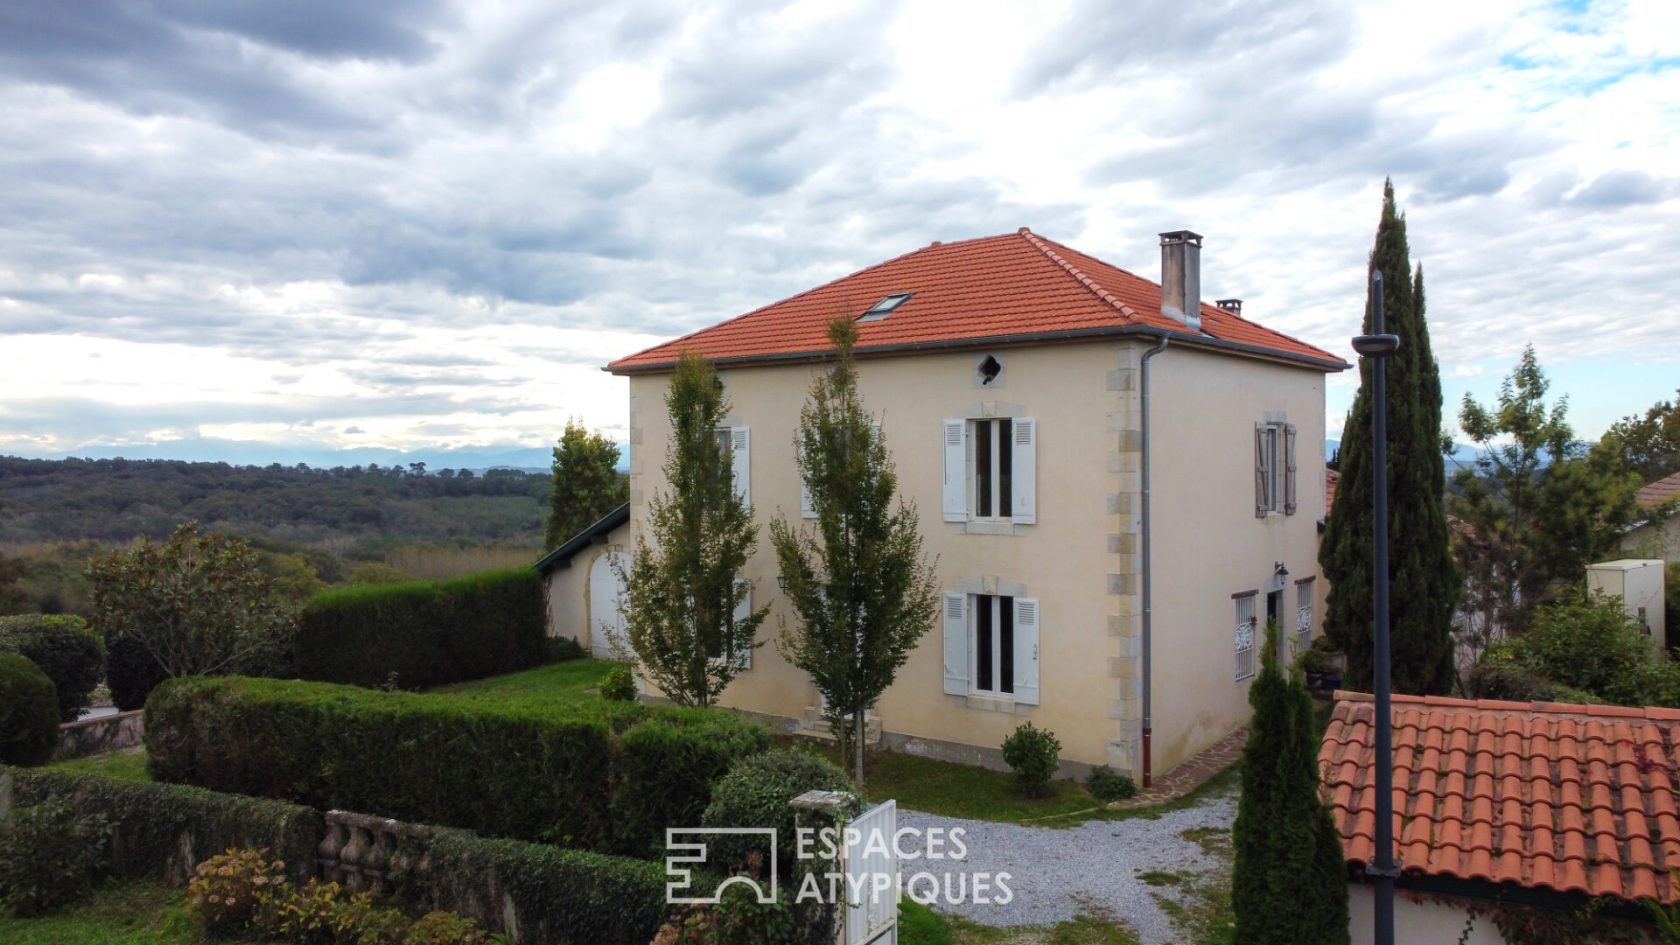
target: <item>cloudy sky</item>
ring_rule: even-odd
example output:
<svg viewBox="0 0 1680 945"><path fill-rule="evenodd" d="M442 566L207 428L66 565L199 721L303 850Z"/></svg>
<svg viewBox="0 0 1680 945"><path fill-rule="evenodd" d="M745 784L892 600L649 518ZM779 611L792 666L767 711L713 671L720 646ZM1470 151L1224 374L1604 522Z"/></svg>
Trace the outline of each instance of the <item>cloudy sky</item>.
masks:
<svg viewBox="0 0 1680 945"><path fill-rule="evenodd" d="M1425 276L1450 413L1465 390L1488 398L1525 343L1533 343L1584 436L1680 388L1680 4L1667 0L1560 2L1235 3L1133 2L709 4L292 0L2 0L0 21L0 452L50 456L162 450L219 459L237 443L283 460L303 449L543 446L571 415L622 439L626 386L598 369L605 361L926 244L1030 228L1122 266L1155 275L1158 231L1188 227L1203 233L1206 297L1243 296L1250 316L1341 353L1356 330L1383 177L1393 175ZM1351 398L1352 376L1331 384L1332 437Z"/></svg>

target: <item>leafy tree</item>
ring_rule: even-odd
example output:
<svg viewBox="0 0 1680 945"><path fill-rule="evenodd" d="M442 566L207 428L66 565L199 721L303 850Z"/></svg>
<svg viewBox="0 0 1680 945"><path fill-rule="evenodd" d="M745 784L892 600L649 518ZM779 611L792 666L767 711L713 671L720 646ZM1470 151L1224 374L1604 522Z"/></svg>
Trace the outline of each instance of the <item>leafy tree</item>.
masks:
<svg viewBox="0 0 1680 945"><path fill-rule="evenodd" d="M783 628L781 648L791 663L807 672L824 698L826 712L843 751L858 749L856 779L863 782L861 740L866 712L877 701L931 624L937 609L936 575L924 557L915 506L898 497L896 472L882 434L860 400L853 349L857 332L850 319L836 319L828 326L838 363L814 378L795 441L797 462L816 517L812 529L801 528L780 515L770 526L782 582L797 618L793 629Z"/></svg>
<svg viewBox="0 0 1680 945"><path fill-rule="evenodd" d="M162 544L141 538L126 552L113 551L93 558L87 566L93 594L94 623L112 640L136 641L170 677L268 669L284 657L297 616L274 590L271 579L261 571L259 556L242 540L205 532L196 521L179 526Z"/></svg>
<svg viewBox="0 0 1680 945"><path fill-rule="evenodd" d="M1277 661L1279 630L1276 621L1268 621L1260 675L1250 687L1249 700L1254 712L1241 766L1242 784L1233 837L1235 857L1232 881L1232 904L1235 915L1235 941L1250 945L1343 945L1349 941L1345 862L1339 833L1320 791L1317 765L1318 737L1311 695L1296 672L1285 673Z"/></svg>
<svg viewBox="0 0 1680 945"><path fill-rule="evenodd" d="M1547 406L1548 381L1530 346L1503 382L1496 403L1489 409L1465 395L1459 424L1481 451L1472 469L1460 470L1454 477L1453 515L1462 522L1455 549L1468 577L1468 629L1487 643L1528 628L1535 609L1580 577L1586 565L1616 550L1624 530L1636 520L1638 478L1607 452L1590 452L1575 439L1567 420L1567 397Z"/></svg>
<svg viewBox="0 0 1680 945"><path fill-rule="evenodd" d="M591 433L580 423L569 419L557 445L553 450L552 489L549 499L550 510L544 539L545 547L554 549L628 500L628 483L615 469L621 454L617 445L603 435Z"/></svg>
<svg viewBox="0 0 1680 945"><path fill-rule="evenodd" d="M1680 706L1680 665L1660 656L1642 625L1627 613L1620 598L1599 596L1589 598L1578 591L1537 609L1527 633L1495 643L1484 659L1494 663L1511 663L1547 680L1578 690L1598 701L1631 706Z"/></svg>
<svg viewBox="0 0 1680 945"><path fill-rule="evenodd" d="M648 504L648 529L655 543L638 534L630 566L613 564L625 586L623 604L628 640L640 672L679 705L708 706L748 664L758 628L769 611L767 606L741 616L736 613L751 591L740 574L755 545L757 533L750 508L735 489L731 451L718 441L718 429L729 408L712 364L690 350L679 359L665 402L672 427L664 473L672 491L652 496Z"/></svg>
<svg viewBox="0 0 1680 945"><path fill-rule="evenodd" d="M1649 409L1643 417L1633 416L1626 417L1611 426L1594 450L1616 456L1643 482L1656 481L1680 471L1680 397L1675 401L1661 401Z"/></svg>
<svg viewBox="0 0 1680 945"><path fill-rule="evenodd" d="M1445 474L1441 443L1441 388L1426 321L1422 269L1411 270L1404 217L1397 212L1391 183L1385 182L1383 208L1368 271L1384 273L1385 330L1398 336L1401 344L1387 366L1390 551L1392 681L1395 691L1437 695L1452 690L1455 673L1452 619L1462 586L1451 550L1444 505ZM1348 685L1368 689L1373 675L1373 537L1372 374L1369 363L1360 363L1361 385L1345 425L1339 456L1340 481L1320 547L1320 564L1330 584L1325 629L1348 655ZM1371 331L1371 307L1368 302L1364 330Z"/></svg>

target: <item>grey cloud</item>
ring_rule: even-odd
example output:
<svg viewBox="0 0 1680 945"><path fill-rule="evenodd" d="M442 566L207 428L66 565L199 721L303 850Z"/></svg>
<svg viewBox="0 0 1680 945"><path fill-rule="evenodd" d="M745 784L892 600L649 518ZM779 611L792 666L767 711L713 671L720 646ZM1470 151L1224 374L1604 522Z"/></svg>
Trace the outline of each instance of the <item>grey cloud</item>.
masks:
<svg viewBox="0 0 1680 945"><path fill-rule="evenodd" d="M1619 170L1602 174L1568 200L1572 203L1598 210L1617 209L1635 205L1658 203L1674 192L1673 182L1660 180L1645 172L1634 170Z"/></svg>
<svg viewBox="0 0 1680 945"><path fill-rule="evenodd" d="M284 3L271 3L264 0L162 0L156 8L180 23L223 31L312 56L336 58L419 60L436 51L437 44L416 27L421 24L443 26L437 22L445 4L431 0L389 0L373 5L323 0L294 0Z"/></svg>

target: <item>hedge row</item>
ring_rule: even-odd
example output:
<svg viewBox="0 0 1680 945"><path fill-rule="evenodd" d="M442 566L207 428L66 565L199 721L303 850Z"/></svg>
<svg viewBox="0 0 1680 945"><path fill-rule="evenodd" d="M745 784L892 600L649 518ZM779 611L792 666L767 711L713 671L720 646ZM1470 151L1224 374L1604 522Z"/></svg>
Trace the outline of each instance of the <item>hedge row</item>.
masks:
<svg viewBox="0 0 1680 945"><path fill-rule="evenodd" d="M0 651L16 653L31 660L51 679L55 687L58 713L60 721L74 721L89 703L92 690L97 686L105 672L106 653L104 644L81 617L70 615L25 614L0 617Z"/></svg>
<svg viewBox="0 0 1680 945"><path fill-rule="evenodd" d="M546 630L545 601L540 575L533 568L521 567L480 573L449 581L350 586L328 590L311 598L304 607L295 638L296 669L301 678L371 687L388 686L415 689L512 672L542 663Z"/></svg>
<svg viewBox="0 0 1680 945"><path fill-rule="evenodd" d="M434 836L427 845L432 879L419 904L428 909L442 909L477 918L488 927L509 931L517 927L520 941L575 945L639 945L652 941L668 911L663 864L517 841L486 839L451 831Z"/></svg>
<svg viewBox="0 0 1680 945"><path fill-rule="evenodd" d="M405 896L418 904L468 915L493 928L518 928L520 941L556 945L641 945L653 939L667 911L662 864L514 841L481 839L459 831L439 831L426 842L431 866L425 883L404 884ZM188 880L196 863L232 848L267 849L286 863L291 880L301 883L316 874L316 850L323 827L317 810L278 801L219 793L194 787L115 780L97 775L0 766L0 815L13 806L31 806L53 796L68 797L78 813L99 813L114 823L112 870L125 877L155 877L178 883Z"/></svg>
<svg viewBox="0 0 1680 945"><path fill-rule="evenodd" d="M765 749L770 742L767 730L724 713L599 702L538 715L446 696L377 691L322 683L229 677L172 680L159 687L147 702L145 725L150 771L156 779L471 830L494 836L643 855L662 848L665 827L697 825L710 796L710 784L736 757Z"/></svg>
<svg viewBox="0 0 1680 945"><path fill-rule="evenodd" d="M199 861L234 847L266 848L285 861L298 881L313 873L316 847L321 837L321 818L316 810L281 801L223 794L188 786L127 781L50 769L0 768L0 812L15 806L32 806L51 796L68 797L79 814L99 813L113 822L112 869L121 876L163 878L177 883L186 881Z"/></svg>

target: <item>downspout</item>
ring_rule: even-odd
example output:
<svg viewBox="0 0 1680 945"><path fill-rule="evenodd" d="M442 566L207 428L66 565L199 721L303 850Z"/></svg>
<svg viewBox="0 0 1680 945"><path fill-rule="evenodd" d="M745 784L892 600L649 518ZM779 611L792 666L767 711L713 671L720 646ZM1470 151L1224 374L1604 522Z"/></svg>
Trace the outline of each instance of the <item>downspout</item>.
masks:
<svg viewBox="0 0 1680 945"><path fill-rule="evenodd" d="M1140 434L1141 458L1141 554L1140 567L1142 615L1141 642L1141 722L1142 785L1145 789L1152 785L1152 594L1151 571L1151 476L1149 386L1149 361L1168 347L1170 337L1163 335L1156 347L1144 353L1140 363L1140 391L1141 411Z"/></svg>

